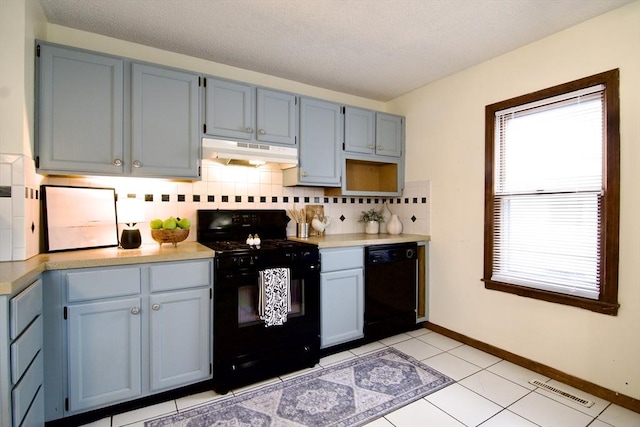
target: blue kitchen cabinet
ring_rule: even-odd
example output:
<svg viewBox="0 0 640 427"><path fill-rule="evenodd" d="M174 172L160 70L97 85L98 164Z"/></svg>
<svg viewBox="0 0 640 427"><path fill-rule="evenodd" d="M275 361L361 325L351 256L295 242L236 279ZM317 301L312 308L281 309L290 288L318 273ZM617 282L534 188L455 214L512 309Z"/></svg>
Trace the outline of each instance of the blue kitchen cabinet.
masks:
<svg viewBox="0 0 640 427"><path fill-rule="evenodd" d="M375 153L376 136L375 133L375 112L370 110L346 106L344 110L344 115L345 151L357 153L370 154Z"/></svg>
<svg viewBox="0 0 640 427"><path fill-rule="evenodd" d="M335 103L317 99L302 97L300 104L300 124L299 163L297 167L283 170L283 186L290 186L302 185L335 187L340 185L341 179L341 170L339 162L340 156L340 147L342 142L343 122L340 105Z"/></svg>
<svg viewBox="0 0 640 427"><path fill-rule="evenodd" d="M403 153L404 145L404 117L378 112L376 114L376 154L382 156L400 157Z"/></svg>
<svg viewBox="0 0 640 427"><path fill-rule="evenodd" d="M150 388L152 392L162 391L203 380L211 377L212 326L211 273L211 264L207 261L191 261L178 264L158 264L149 266L150 282L150 357L149 361L150 377Z"/></svg>
<svg viewBox="0 0 640 427"><path fill-rule="evenodd" d="M256 131L256 139L260 142L274 143L285 145L295 145L297 142L298 128L297 124L298 112L297 103L298 97L293 94L261 88L257 88L256 92L257 96Z"/></svg>
<svg viewBox="0 0 640 427"><path fill-rule="evenodd" d="M391 157L401 157L403 152L404 140L404 118L400 116L353 107L345 107L345 145L344 150L348 152L355 153L369 154L378 156Z"/></svg>
<svg viewBox="0 0 640 427"><path fill-rule="evenodd" d="M120 175L124 173L125 154L124 149L124 60L117 57L41 43L37 47L39 54L37 60L36 163L40 173L91 173Z"/></svg>
<svg viewBox="0 0 640 427"><path fill-rule="evenodd" d="M73 413L108 405L114 402L123 401L137 397L141 394L142 385L141 368L141 333L142 323L141 302L140 298L123 298L115 300L93 302L68 306L68 368L69 372L68 387L68 411Z"/></svg>
<svg viewBox="0 0 640 427"><path fill-rule="evenodd" d="M46 420L51 421L147 396L211 379L212 345L211 302L212 260L205 259L111 267L100 267L46 272L47 284L45 317L47 321L45 377L46 389L45 410Z"/></svg>
<svg viewBox="0 0 640 427"><path fill-rule="evenodd" d="M199 178L200 154L200 136L198 128L199 118L199 76L192 73L144 64L132 63L131 156L131 176Z"/></svg>
<svg viewBox="0 0 640 427"><path fill-rule="evenodd" d="M46 174L84 174L199 179L200 153L199 115L200 97L198 74L147 64L135 63L128 59L38 41L36 105L36 165L39 172Z"/></svg>
<svg viewBox="0 0 640 427"><path fill-rule="evenodd" d="M326 348L364 338L364 249L360 247L350 247L346 248L320 249L321 264L321 348Z"/></svg>
<svg viewBox="0 0 640 427"><path fill-rule="evenodd" d="M43 322L42 281L37 279L16 295L6 295L0 296L0 359L0 427L36 427L44 424L43 391L44 378L43 367Z"/></svg>
<svg viewBox="0 0 640 427"><path fill-rule="evenodd" d="M252 85L215 78L207 78L205 92L205 125L203 130L204 134L215 137L283 145L295 145L297 141L297 97L293 94L262 88L258 88Z"/></svg>

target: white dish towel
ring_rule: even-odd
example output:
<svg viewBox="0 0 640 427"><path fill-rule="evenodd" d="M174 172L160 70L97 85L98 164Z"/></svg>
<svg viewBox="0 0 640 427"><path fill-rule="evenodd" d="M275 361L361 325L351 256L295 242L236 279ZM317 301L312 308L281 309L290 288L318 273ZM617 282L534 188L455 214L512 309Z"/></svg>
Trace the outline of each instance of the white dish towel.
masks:
<svg viewBox="0 0 640 427"><path fill-rule="evenodd" d="M265 321L265 327L284 324L287 320L287 316L291 306L289 287L290 289L290 273L289 268L271 268L263 270L259 272L259 299L258 306L260 319Z"/></svg>

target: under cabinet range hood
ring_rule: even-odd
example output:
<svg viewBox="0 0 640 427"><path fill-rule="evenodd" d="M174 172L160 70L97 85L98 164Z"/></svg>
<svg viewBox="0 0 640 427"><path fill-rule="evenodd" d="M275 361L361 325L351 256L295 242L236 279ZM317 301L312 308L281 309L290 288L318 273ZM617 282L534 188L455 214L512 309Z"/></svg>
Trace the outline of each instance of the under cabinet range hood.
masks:
<svg viewBox="0 0 640 427"><path fill-rule="evenodd" d="M245 142L207 138L202 138L202 149L203 159L211 160L228 165L258 166L267 163L279 163L289 165L298 165L298 149L294 147L286 147L270 145L253 142Z"/></svg>

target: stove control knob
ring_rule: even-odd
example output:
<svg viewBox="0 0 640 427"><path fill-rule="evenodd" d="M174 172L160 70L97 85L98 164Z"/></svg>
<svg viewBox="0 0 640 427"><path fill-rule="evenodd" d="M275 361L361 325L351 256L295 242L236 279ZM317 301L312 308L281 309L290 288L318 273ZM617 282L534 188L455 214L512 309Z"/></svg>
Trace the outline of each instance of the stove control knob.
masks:
<svg viewBox="0 0 640 427"><path fill-rule="evenodd" d="M254 237L253 240L253 245L258 246L262 245L261 244L261 240L257 233Z"/></svg>

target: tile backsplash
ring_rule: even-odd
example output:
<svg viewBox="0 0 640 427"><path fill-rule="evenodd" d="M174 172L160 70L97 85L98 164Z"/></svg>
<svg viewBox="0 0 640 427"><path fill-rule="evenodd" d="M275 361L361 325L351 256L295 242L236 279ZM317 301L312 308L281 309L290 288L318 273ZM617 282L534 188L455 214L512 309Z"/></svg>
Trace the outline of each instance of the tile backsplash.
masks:
<svg viewBox="0 0 640 427"><path fill-rule="evenodd" d="M364 224L357 222L360 213L371 208L382 209L386 217L390 217L389 211L384 208L385 201L391 213L397 214L403 225L403 233L429 234L430 196L430 183L426 181L407 183L401 197L388 198L378 197L325 197L323 187L282 187L282 170L268 166L253 168L237 166L225 166L212 162L203 162L201 181L187 182L158 179L112 177L64 177L56 176L42 177L36 174L31 160L22 156L0 155L1 178L0 185L0 261L25 259L38 253L39 219L39 184L116 188L118 198L133 197L144 200L144 222L139 224L144 244L155 244L150 235L149 223L153 218L187 217L195 224L197 209L286 209L294 207L299 209L309 204L324 206L325 216L331 217L331 224L326 230L326 234L364 232ZM287 230L287 235L295 235L295 224L291 221ZM194 228L187 240L197 240ZM5 197L10 187L11 197ZM20 180L20 167L24 171ZM381 232L387 228L383 222Z"/></svg>

